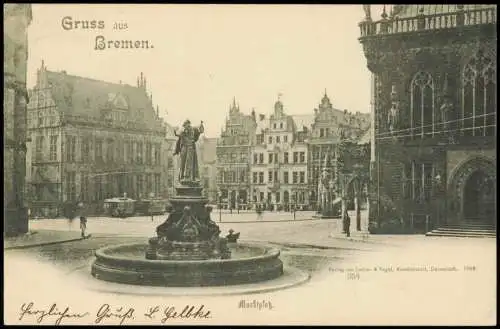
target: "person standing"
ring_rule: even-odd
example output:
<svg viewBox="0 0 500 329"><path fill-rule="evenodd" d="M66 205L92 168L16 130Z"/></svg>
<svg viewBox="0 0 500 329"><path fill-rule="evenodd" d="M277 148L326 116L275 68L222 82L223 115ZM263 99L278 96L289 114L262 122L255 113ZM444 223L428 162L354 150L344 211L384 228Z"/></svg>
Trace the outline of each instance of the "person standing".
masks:
<svg viewBox="0 0 500 329"><path fill-rule="evenodd" d="M346 237L350 237L350 223L351 221L346 208L344 215L344 231L346 235Z"/></svg>

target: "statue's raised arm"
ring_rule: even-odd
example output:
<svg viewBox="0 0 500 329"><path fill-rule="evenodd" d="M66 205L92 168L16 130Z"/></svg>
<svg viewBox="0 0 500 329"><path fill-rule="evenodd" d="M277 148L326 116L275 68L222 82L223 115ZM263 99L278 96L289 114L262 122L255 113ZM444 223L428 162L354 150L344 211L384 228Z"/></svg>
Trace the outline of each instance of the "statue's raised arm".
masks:
<svg viewBox="0 0 500 329"><path fill-rule="evenodd" d="M194 131L194 141L198 141L200 135L204 133L204 128L203 121L201 121L200 126L197 128L193 129Z"/></svg>

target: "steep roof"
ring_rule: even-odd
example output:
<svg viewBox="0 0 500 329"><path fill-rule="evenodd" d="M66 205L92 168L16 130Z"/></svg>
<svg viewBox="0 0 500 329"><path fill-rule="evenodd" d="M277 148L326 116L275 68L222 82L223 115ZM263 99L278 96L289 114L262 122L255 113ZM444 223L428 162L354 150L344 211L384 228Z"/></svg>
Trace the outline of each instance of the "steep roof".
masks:
<svg viewBox="0 0 500 329"><path fill-rule="evenodd" d="M260 134L264 132L269 126L269 118L265 117L264 119L257 118L257 125L256 134Z"/></svg>
<svg viewBox="0 0 500 329"><path fill-rule="evenodd" d="M315 119L315 118L314 114L304 114L302 115L293 115L291 116L294 122L296 130L301 131L303 130L303 127L305 127L310 131Z"/></svg>
<svg viewBox="0 0 500 329"><path fill-rule="evenodd" d="M46 80L51 88L52 96L59 110L71 115L89 116L96 118L101 118L101 109L116 108L125 111L128 120L144 124L152 128L161 128L161 124L157 118L152 102L146 91L145 87L135 87L127 84L113 83L67 74L65 71L59 72L45 70Z"/></svg>
<svg viewBox="0 0 500 329"><path fill-rule="evenodd" d="M394 5L393 9L395 12L395 16L402 18L413 17L420 15L418 14L430 15L452 13L458 11L457 4L440 4L436 5L432 4L433 5ZM470 4L468 5L463 5L465 11L488 8L495 8L497 5L489 4Z"/></svg>

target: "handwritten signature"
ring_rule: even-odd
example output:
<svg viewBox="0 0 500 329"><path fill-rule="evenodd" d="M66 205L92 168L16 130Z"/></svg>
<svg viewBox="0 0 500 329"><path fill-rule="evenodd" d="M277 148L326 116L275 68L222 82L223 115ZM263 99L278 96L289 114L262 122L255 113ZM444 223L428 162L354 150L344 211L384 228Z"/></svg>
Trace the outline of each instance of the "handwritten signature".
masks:
<svg viewBox="0 0 500 329"><path fill-rule="evenodd" d="M170 319L207 319L211 318L211 311L206 308L205 305L186 305L179 313L175 306L167 306L163 307L156 305L147 309L143 314L146 319L159 319L163 325ZM69 306L63 308L54 303L47 309L36 309L33 302L22 304L20 311L19 321L30 316L34 317L37 323L41 324L44 320L55 319L55 325L61 325L64 319L75 318L83 318L92 315L88 312L81 313L71 312ZM96 313L94 321L95 324L104 324L107 322L117 322L121 325L130 320L134 320L138 312L133 307L114 307L106 303L100 306Z"/></svg>
<svg viewBox="0 0 500 329"><path fill-rule="evenodd" d="M21 307L21 311L19 319L21 321L25 316L30 315L35 317L37 323L42 323L43 319L55 317L55 325L60 325L65 318L82 318L88 316L90 312L80 313L71 313L69 307L67 307L62 311L58 308L56 303L53 303L48 310L40 310L34 309L34 305L33 301L28 303L23 303Z"/></svg>
<svg viewBox="0 0 500 329"><path fill-rule="evenodd" d="M151 307L144 314L144 316L150 319L154 319L157 313L160 313L162 325L171 319L206 319L211 318L211 311L206 309L204 305L199 305L198 307L190 305L186 305L182 311L178 312L174 306L168 306L163 309L163 312L160 312L160 306L156 305L158 306Z"/></svg>

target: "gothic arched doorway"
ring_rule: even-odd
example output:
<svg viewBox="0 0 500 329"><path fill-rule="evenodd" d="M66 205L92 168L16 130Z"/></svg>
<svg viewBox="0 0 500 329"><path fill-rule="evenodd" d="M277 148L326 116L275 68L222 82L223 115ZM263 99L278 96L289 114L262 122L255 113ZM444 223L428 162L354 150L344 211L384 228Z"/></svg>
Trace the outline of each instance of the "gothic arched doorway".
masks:
<svg viewBox="0 0 500 329"><path fill-rule="evenodd" d="M475 170L464 183L464 194L463 201L464 205L463 210L463 214L464 220L469 221L474 220L492 223L494 223L495 215L495 207L494 182L491 176L489 176L482 170Z"/></svg>
<svg viewBox="0 0 500 329"><path fill-rule="evenodd" d="M496 167L492 161L485 157L479 157L475 156L459 165L450 178L448 188L449 197L448 202L449 209L448 218L448 222L455 222L463 220L468 221L479 221L492 223L496 222L495 210L496 204Z"/></svg>

